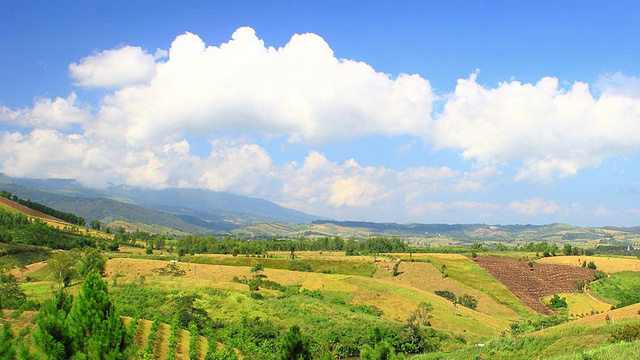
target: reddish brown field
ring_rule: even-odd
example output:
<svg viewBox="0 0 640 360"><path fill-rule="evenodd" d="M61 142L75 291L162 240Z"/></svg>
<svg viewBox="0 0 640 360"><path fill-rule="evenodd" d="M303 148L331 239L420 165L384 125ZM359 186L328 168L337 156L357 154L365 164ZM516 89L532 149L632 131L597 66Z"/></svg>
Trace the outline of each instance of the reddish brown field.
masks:
<svg viewBox="0 0 640 360"><path fill-rule="evenodd" d="M38 218L53 220L60 220L56 218L37 211L16 203L3 197L0 197L0 203L4 204L7 207L12 208L29 216L40 217Z"/></svg>
<svg viewBox="0 0 640 360"><path fill-rule="evenodd" d="M476 258L476 261L479 265L507 287L511 292L533 310L540 313L549 314L553 313L548 307L541 302L540 298L558 293L577 292L576 282L580 280L589 280L593 278L594 270L580 267L545 263L535 263L532 271L528 261L519 261L513 258L503 257L488 256Z"/></svg>

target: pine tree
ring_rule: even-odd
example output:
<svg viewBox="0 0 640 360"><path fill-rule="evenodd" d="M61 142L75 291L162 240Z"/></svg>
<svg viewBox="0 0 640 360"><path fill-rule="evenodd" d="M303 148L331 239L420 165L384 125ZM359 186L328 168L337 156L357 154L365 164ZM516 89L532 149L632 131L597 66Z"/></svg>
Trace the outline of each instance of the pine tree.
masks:
<svg viewBox="0 0 640 360"><path fill-rule="evenodd" d="M68 322L74 341L74 351L79 354L83 354L92 359L113 359L126 358L125 351L128 345L125 327L118 315L108 296L107 283L101 279L100 273L93 271L86 278L81 291L74 303L69 313Z"/></svg>
<svg viewBox="0 0 640 360"><path fill-rule="evenodd" d="M12 342L13 338L13 334L10 329L9 324L6 323L2 325L2 333L0 336L0 360L12 360L16 358L16 352Z"/></svg>
<svg viewBox="0 0 640 360"><path fill-rule="evenodd" d="M67 321L67 318L72 304L73 298L64 292L60 292L54 299L45 301L36 320L36 329L34 333L34 339L35 345L43 351L47 355L49 359L69 359L73 354L73 341Z"/></svg>
<svg viewBox="0 0 640 360"><path fill-rule="evenodd" d="M295 325L289 329L289 331L283 340L280 355L280 360L298 360L300 359L307 360L312 358L310 351L309 341L301 335L299 326Z"/></svg>

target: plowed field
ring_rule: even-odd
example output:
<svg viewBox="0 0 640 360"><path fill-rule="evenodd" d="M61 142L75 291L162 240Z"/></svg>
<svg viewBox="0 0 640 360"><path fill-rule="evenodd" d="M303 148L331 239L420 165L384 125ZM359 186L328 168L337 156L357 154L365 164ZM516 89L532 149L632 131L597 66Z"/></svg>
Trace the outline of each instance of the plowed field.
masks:
<svg viewBox="0 0 640 360"><path fill-rule="evenodd" d="M517 297L525 303L528 307L537 312L545 314L552 314L551 310L541 302L540 298L558 293L577 292L576 281L592 279L595 271L587 268L555 264L537 263L531 268L527 261L520 261L512 258L487 256L477 258L477 263L504 285Z"/></svg>

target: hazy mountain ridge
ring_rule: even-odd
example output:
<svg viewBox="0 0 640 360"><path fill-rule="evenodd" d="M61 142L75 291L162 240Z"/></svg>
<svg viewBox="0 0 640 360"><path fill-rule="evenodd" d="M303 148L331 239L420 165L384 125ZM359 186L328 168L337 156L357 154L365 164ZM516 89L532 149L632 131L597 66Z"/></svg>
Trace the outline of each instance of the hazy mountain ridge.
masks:
<svg viewBox="0 0 640 360"><path fill-rule="evenodd" d="M135 222L172 228L184 232L204 234L225 233L245 225L278 221L296 223L303 223L323 218L283 207L263 199L250 198L232 194L194 189L169 189L159 190L143 189L121 186L114 186L103 189L91 189L83 187L73 180L63 179L17 179L0 175L0 187L24 199L29 199L60 210L71 212L83 217L88 221L99 220L105 225L115 221Z"/></svg>

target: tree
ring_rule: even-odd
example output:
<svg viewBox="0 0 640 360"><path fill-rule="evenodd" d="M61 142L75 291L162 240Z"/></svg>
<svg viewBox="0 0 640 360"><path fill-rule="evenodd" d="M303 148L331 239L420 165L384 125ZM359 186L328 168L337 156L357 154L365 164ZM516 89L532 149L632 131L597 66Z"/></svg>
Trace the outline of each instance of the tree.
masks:
<svg viewBox="0 0 640 360"><path fill-rule="evenodd" d="M553 298L550 300L549 307L553 309L567 308L568 305L566 301L566 298L560 298L558 294L554 294Z"/></svg>
<svg viewBox="0 0 640 360"><path fill-rule="evenodd" d="M0 309L7 308L17 309L21 305L25 302L26 298L25 294L19 286L15 277L11 274L0 270Z"/></svg>
<svg viewBox="0 0 640 360"><path fill-rule="evenodd" d="M99 220L92 220L90 223L90 227L94 230L99 231L101 228L101 224Z"/></svg>
<svg viewBox="0 0 640 360"><path fill-rule="evenodd" d="M75 278L76 274L75 268L76 262L76 257L71 253L67 251L62 252L56 252L48 261L49 267L51 268L53 276L56 281L58 285L59 290L70 285L72 280Z"/></svg>
<svg viewBox="0 0 640 360"><path fill-rule="evenodd" d="M106 260L100 253L99 249L88 249L85 253L80 259L78 263L78 273L82 278L86 277L89 273L96 270L99 274L103 275L105 268L106 264Z"/></svg>
<svg viewBox="0 0 640 360"><path fill-rule="evenodd" d="M74 355L73 346L73 338L70 331L67 319L72 304L73 298L69 295L61 291L54 298L44 302L36 319L36 329L33 336L35 345L45 353L49 359L67 359Z"/></svg>
<svg viewBox="0 0 640 360"><path fill-rule="evenodd" d="M75 353L87 354L90 358L103 359L126 359L126 349L128 345L128 340L125 327L118 315L108 296L106 281L102 280L100 275L97 271L93 271L86 278L82 286L81 292L73 303L68 318L68 323L74 342L74 349Z"/></svg>
<svg viewBox="0 0 640 360"><path fill-rule="evenodd" d="M2 324L2 333L0 336L0 359L7 359L7 360L16 358L16 351L13 345L13 334L8 323Z"/></svg>
<svg viewBox="0 0 640 360"><path fill-rule="evenodd" d="M289 329L287 334L284 338L281 346L279 359L284 360L297 360L301 359L308 360L312 359L309 341L301 334L299 326L295 325Z"/></svg>

